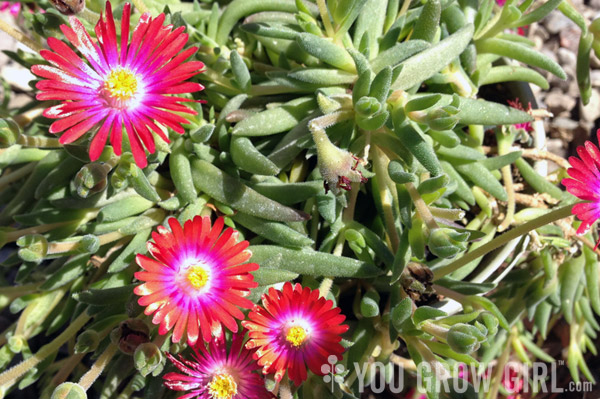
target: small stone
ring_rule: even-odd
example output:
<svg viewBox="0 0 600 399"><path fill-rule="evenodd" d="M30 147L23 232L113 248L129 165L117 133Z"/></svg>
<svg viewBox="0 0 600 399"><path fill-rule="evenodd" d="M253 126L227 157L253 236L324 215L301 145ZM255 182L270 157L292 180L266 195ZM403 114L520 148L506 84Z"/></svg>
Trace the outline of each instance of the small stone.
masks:
<svg viewBox="0 0 600 399"><path fill-rule="evenodd" d="M21 91L28 92L33 90L28 84L28 82L37 78L28 70L23 67L12 64L3 67L1 74L2 78L13 87L17 88Z"/></svg>
<svg viewBox="0 0 600 399"><path fill-rule="evenodd" d="M572 21L559 12L553 12L548 15L542 22L542 23L551 34L557 34L574 24Z"/></svg>
<svg viewBox="0 0 600 399"><path fill-rule="evenodd" d="M589 103L585 107L580 102L580 114L582 120L588 121L593 123L596 119L600 118L600 95L597 89L593 89L592 92Z"/></svg>
<svg viewBox="0 0 600 399"><path fill-rule="evenodd" d="M594 87L600 87L600 70L596 69L593 69L590 73L590 74L591 85ZM596 57L592 57L590 58L594 58Z"/></svg>
<svg viewBox="0 0 600 399"><path fill-rule="evenodd" d="M545 96L545 103L547 107L554 115L558 115L565 111L569 111L573 109L576 105L576 100L571 97L566 95L559 90L553 90Z"/></svg>
<svg viewBox="0 0 600 399"><path fill-rule="evenodd" d="M551 124L554 128L559 129L569 130L573 130L578 127L578 123L568 118L562 117L557 117L552 120Z"/></svg>
<svg viewBox="0 0 600 399"><path fill-rule="evenodd" d="M558 59L559 63L563 68L564 69L570 67L574 69L575 69L576 63L576 54L572 51L566 48L562 47L558 49Z"/></svg>

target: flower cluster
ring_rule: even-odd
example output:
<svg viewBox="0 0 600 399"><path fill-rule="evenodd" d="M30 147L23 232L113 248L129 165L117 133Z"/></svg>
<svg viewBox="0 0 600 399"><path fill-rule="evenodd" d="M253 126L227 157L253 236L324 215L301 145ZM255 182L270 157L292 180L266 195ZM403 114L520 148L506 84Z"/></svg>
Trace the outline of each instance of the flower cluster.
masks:
<svg viewBox="0 0 600 399"><path fill-rule="evenodd" d="M220 399L243 398L266 398L263 379L254 371L262 368L264 374L274 373L276 380L280 380L287 370L290 379L297 385L307 379L307 367L316 374L322 375L321 367L332 354L340 358L344 350L340 343L342 334L348 330L348 326L341 324L346 318L332 302L320 296L319 291L286 282L281 291L271 288L262 298L263 307L256 305L242 324L248 331L249 340L241 347L246 333L238 331L237 319L244 319L244 315L238 307L250 309L253 305L246 297L257 284L250 273L260 267L254 263L246 263L251 257L247 241L237 242L238 232L230 228L223 232L224 220L220 217L212 227L210 218L197 216L181 225L174 217L168 220L171 230L161 226L152 235L153 241L147 244L152 258L138 253L136 260L142 271L135 273L136 278L143 282L133 290L140 297L138 301L148 315L154 314L152 322L160 325L158 334L165 334L173 329L172 342L179 342L185 334L196 355L192 361L167 355L182 374L170 373L165 376L165 384L171 389L190 392L183 398L194 397ZM225 333L223 326L234 333L231 348L227 351L224 339Z"/></svg>
<svg viewBox="0 0 600 399"><path fill-rule="evenodd" d="M61 25L61 29L68 41L77 49L84 59L64 42L52 37L48 39L49 50L42 50L41 55L51 65L34 65L31 69L33 73L45 79L35 85L40 90L36 98L40 100L59 100L60 104L49 107L44 112L44 116L57 120L50 127L50 133L61 133L60 142L65 144L74 142L88 132L93 131L89 154L92 161L99 159L108 138L117 156L122 153L123 128L136 163L141 169L147 165L145 149L154 154L156 148L153 133L168 143L170 139L160 126L169 127L181 135L188 120L179 113L196 114L194 110L181 103L195 101L178 95L203 90L203 85L186 81L202 71L204 64L199 61L183 62L196 52L197 48L192 47L182 51L188 40L188 35L183 33L184 27L173 29L172 25L164 25L165 15L161 14L154 19L147 13L142 15L129 40L131 7L129 3L124 5L119 40L110 2L106 2L106 17L100 19L95 28L97 41L93 40L81 22L73 16L69 17L70 26Z"/></svg>

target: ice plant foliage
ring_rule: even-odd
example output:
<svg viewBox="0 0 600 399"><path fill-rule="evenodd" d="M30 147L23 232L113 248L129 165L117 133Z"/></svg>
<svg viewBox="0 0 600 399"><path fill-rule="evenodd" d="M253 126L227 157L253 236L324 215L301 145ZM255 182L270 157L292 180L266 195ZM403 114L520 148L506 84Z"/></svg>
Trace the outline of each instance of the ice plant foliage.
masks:
<svg viewBox="0 0 600 399"><path fill-rule="evenodd" d="M217 219L212 228L210 218L197 216L192 220L187 220L183 226L174 218L169 219L170 231L160 225L152 235L154 242L148 242L148 249L153 258L138 254L136 260L138 264L144 271L136 272L135 277L144 282L133 290L139 297L138 304L146 307L145 314L153 314L153 324L160 324L159 333L164 334L173 329L172 342L179 342L186 332L188 344L195 344L200 334L206 342L222 331L222 325L236 333L238 329L237 319L243 319L244 315L238 307L250 308L254 305L246 297L257 284L250 273L258 269L258 265L254 263L243 264L251 257L247 241L237 242L238 232L228 227L221 235L224 223L222 218Z"/></svg>
<svg viewBox="0 0 600 399"><path fill-rule="evenodd" d="M600 151L597 146L590 141L586 141L584 145L577 148L578 157L572 156L568 159L571 166L567 171L568 175L572 178L566 178L562 180L562 184L566 187L567 191L580 199L589 202L574 204L572 212L582 222L577 230L577 234L585 234L589 228L600 216ZM600 130L598 130L597 134L600 139Z"/></svg>
<svg viewBox="0 0 600 399"><path fill-rule="evenodd" d="M196 52L197 48L192 47L182 51L188 40L188 35L183 33L184 27L173 29L173 25L164 25L165 15L161 14L153 19L147 12L142 15L130 38L130 4L124 4L120 40L118 40L110 2L106 2L105 18L101 17L95 28L97 41L92 38L78 19L72 16L68 19L71 26L61 25L61 29L68 41L82 54L84 60L64 42L52 37L48 38L48 44L51 50L42 50L41 54L51 65L34 65L31 72L45 79L37 83L37 100L57 100L61 103L45 109L44 116L57 120L50 127L50 133L61 133L60 142L64 144L74 142L87 132L94 131L89 152L91 161L99 159L108 138L118 156L122 151L122 137L124 128L136 163L140 168L147 165L145 149L152 153L156 152L153 132L168 143L168 135L161 129L160 124L182 134L187 120L178 113L196 114L196 112L181 103L195 101L176 95L196 92L204 89L201 84L186 81L202 71L204 64L199 61L184 62Z"/></svg>
<svg viewBox="0 0 600 399"><path fill-rule="evenodd" d="M334 355L340 359L344 349L340 343L342 334L348 330L348 326L341 324L345 319L338 307L333 307L333 302L319 296L319 291L287 282L281 291L271 288L262 298L262 307L258 305L249 313L249 319L241 323L249 330L249 340L245 346L250 349L256 348L255 357L263 368L263 374L275 373L275 379L280 381L286 371L296 386L307 378L307 367L316 374L323 376L322 365L327 363L328 356Z"/></svg>
<svg viewBox="0 0 600 399"><path fill-rule="evenodd" d="M243 346L244 334L233 334L231 346L228 350L223 336L216 337L208 343L208 349L203 342L196 344L193 348L194 353L193 360L187 360L181 357L177 358L170 354L166 355L181 373L171 372L164 375L164 385L173 390L188 392L179 398L182 399L197 398L204 399L262 399L275 398L272 394L265 389L264 380L258 371L260 367L253 358L253 351L247 349Z"/></svg>

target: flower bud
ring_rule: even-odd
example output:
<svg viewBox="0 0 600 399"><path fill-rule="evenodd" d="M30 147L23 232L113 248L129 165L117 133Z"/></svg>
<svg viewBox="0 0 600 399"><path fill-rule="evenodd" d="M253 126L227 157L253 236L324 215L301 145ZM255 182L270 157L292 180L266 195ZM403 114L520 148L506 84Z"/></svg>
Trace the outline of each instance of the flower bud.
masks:
<svg viewBox="0 0 600 399"><path fill-rule="evenodd" d="M100 246L100 241L98 237L91 234L89 234L84 236L80 239L79 244L77 247L77 253L88 253L93 254L97 252Z"/></svg>
<svg viewBox="0 0 600 399"><path fill-rule="evenodd" d="M366 96L359 99L355 105L355 109L356 113L360 115L365 117L372 116L379 112L382 108L381 103L376 99L372 97L366 97Z"/></svg>
<svg viewBox="0 0 600 399"><path fill-rule="evenodd" d="M20 335L14 336L11 335L7 340L7 344L9 349L12 353L16 354L20 353L23 349L25 342L24 337Z"/></svg>
<svg viewBox="0 0 600 399"><path fill-rule="evenodd" d="M49 0L52 4L57 10L63 14L68 16L80 13L85 7L85 0Z"/></svg>
<svg viewBox="0 0 600 399"><path fill-rule="evenodd" d="M4 118L0 120L0 148L6 148L14 145L17 141L21 133L21 129L17 123L11 119Z"/></svg>
<svg viewBox="0 0 600 399"><path fill-rule="evenodd" d="M142 376L146 376L154 371L160 366L162 359L162 354L160 350L154 343L150 342L146 342L139 345L136 349L133 356L136 369L140 372Z"/></svg>
<svg viewBox="0 0 600 399"><path fill-rule="evenodd" d="M18 254L20 258L27 262L33 262L38 263L42 261L47 254L48 248L48 243L46 239L43 235L39 234L31 234L20 237L16 242L19 247Z"/></svg>
<svg viewBox="0 0 600 399"><path fill-rule="evenodd" d="M69 382L64 382L55 388L51 396L51 399L87 399L87 395L85 389L80 385L75 383Z"/></svg>
<svg viewBox="0 0 600 399"><path fill-rule="evenodd" d="M76 175L72 183L72 188L80 198L86 198L102 191L107 187L107 175L110 170L109 166L100 162L93 162L83 166Z"/></svg>
<svg viewBox="0 0 600 399"><path fill-rule="evenodd" d="M470 233L465 232L461 233L448 228L438 228L430 232L428 243L429 250L435 255L441 258L451 258L457 255L457 254L466 250L466 241Z"/></svg>
<svg viewBox="0 0 600 399"><path fill-rule="evenodd" d="M483 323L486 327L488 331L488 337L492 337L496 335L498 331L498 327L499 323L498 319L491 313L489 312L482 312L479 316Z"/></svg>
<svg viewBox="0 0 600 399"><path fill-rule="evenodd" d="M110 334L111 342L118 344L120 350L126 354L133 354L137 347L141 344L149 341L149 329L145 322L139 319L129 319L120 323L119 327L115 328Z"/></svg>
<svg viewBox="0 0 600 399"><path fill-rule="evenodd" d="M475 327L471 325L462 323L459 323L452 326L447 333L447 342L451 349L458 353L468 354L478 349L480 345L479 337L481 336L481 332Z"/></svg>
<svg viewBox="0 0 600 399"><path fill-rule="evenodd" d="M74 351L76 354L81 353L85 353L94 351L97 347L99 343L99 336L97 332L93 330L87 330L78 335L76 343L74 347Z"/></svg>

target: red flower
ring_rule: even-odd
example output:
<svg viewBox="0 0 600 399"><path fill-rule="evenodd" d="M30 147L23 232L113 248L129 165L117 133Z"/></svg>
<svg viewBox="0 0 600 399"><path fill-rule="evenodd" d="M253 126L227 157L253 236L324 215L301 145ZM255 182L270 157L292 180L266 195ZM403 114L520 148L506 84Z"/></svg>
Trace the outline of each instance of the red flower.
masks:
<svg viewBox="0 0 600 399"><path fill-rule="evenodd" d="M531 104L528 104L528 108L529 109L525 110L519 99L518 98L514 100L509 100L507 101L510 106L516 109L527 112L531 110ZM528 132L534 131L531 125L531 122L526 122L524 123L520 123L512 125L517 129L523 129Z"/></svg>
<svg viewBox="0 0 600 399"><path fill-rule="evenodd" d="M222 325L236 333L239 327L235 319L243 319L244 315L238 307L251 308L254 304L245 297L258 285L250 272L257 270L259 266L254 263L242 264L251 258L251 252L245 249L250 245L247 241L237 242L238 232L230 228L221 233L224 223L222 217L217 220L212 228L209 217L196 216L193 220L186 221L183 228L175 218L168 219L171 231L161 226L152 235L154 243L148 241L148 249L154 259L138 254L135 260L144 271L135 273L135 277L145 282L134 289L135 293L141 297L137 302L142 306L146 306L145 315L154 314L152 323L160 324L159 333L164 334L173 329L172 342L179 342L185 331L189 345L195 344L200 333L205 341L210 341L212 335L220 335Z"/></svg>
<svg viewBox="0 0 600 399"><path fill-rule="evenodd" d="M580 199L588 202L575 204L572 211L582 222L577 231L577 234L585 234L589 228L600 216L600 171L598 167L600 166L600 151L596 145L589 141L576 149L580 159L571 155L569 162L572 167L567 170L568 175L572 178L566 178L562 180L562 184L566 187L567 191ZM600 129L596 132L600 139Z"/></svg>
<svg viewBox="0 0 600 399"><path fill-rule="evenodd" d="M181 134L185 133L182 125L189 121L177 113L195 114L197 112L180 103L194 101L176 95L203 90L203 85L185 81L199 73L204 65L200 61L183 62L196 52L197 48L192 47L180 53L189 38L182 27L173 30L173 25L164 26L165 14L153 18L146 12L141 16L129 43L130 17L130 4L126 3L123 10L120 41L118 40L110 2L106 2L106 19L101 18L95 28L97 42L92 39L80 21L72 15L69 19L71 27L61 24L61 29L68 40L86 59L87 63L65 43L53 37L48 39L48 45L54 51L44 50L40 53L51 65L34 65L31 70L35 74L48 80L39 81L36 86L40 91L36 98L40 100L58 100L62 102L45 110L44 116L57 120L50 127L50 133L61 133L60 142L64 144L73 142L95 128L90 147L90 160L99 159L108 137L117 155L121 155L123 127L125 129L136 164L143 169L147 164L145 149L152 153L156 152L153 132L168 143L168 137L158 125L169 127Z"/></svg>
<svg viewBox="0 0 600 399"><path fill-rule="evenodd" d="M249 321L241 322L249 331L250 340L245 346L250 349L257 348L255 355L259 365L263 366L263 374L275 372L275 380L281 380L286 371L296 386L307 378L307 367L317 375L323 375L322 365L328 363L328 357L334 355L340 359L344 349L340 343L342 334L348 330L348 326L340 324L346 319L338 307L333 307L333 302L319 296L319 291L297 284L293 286L288 281L281 291L270 288L268 294L264 294L262 298L263 307L256 305L249 315Z"/></svg>
<svg viewBox="0 0 600 399"><path fill-rule="evenodd" d="M168 357L181 373L172 372L167 374L163 377L165 386L176 391L190 391L178 399L198 398L203 399L265 399L274 398L273 394L266 390L264 380L258 372L260 367L253 358L253 352L243 347L244 334L234 334L229 351L222 335L218 338L213 339L206 348L204 344L193 346L194 354L194 360L185 360L180 355L179 360L167 352Z"/></svg>

